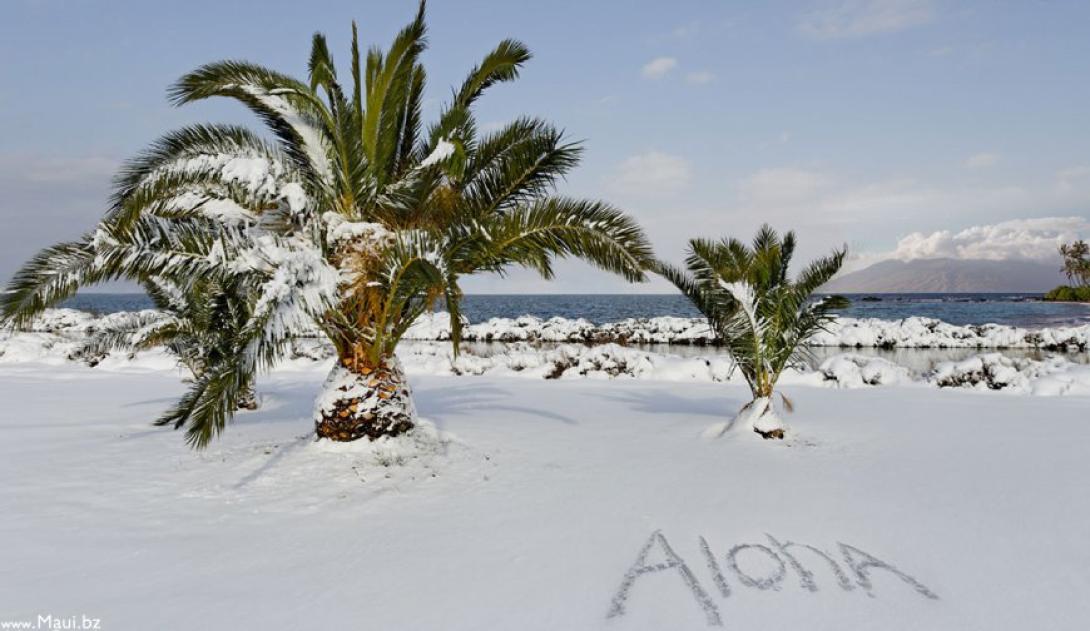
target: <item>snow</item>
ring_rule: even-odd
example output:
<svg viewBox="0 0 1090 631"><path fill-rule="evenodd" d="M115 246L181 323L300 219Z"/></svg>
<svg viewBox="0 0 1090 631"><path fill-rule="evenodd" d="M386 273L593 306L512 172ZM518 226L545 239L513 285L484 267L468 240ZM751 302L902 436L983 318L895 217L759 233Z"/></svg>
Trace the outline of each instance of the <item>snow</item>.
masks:
<svg viewBox="0 0 1090 631"><path fill-rule="evenodd" d="M145 182L153 181L158 176L175 173L186 173L217 172L223 180L243 187L250 192L258 195L271 196L276 194L279 180L285 175L280 165L266 156L242 154L197 154L170 161L158 168L146 178Z"/></svg>
<svg viewBox="0 0 1090 631"><path fill-rule="evenodd" d="M729 418L750 399L745 385L632 379L520 379L502 376L452 377L409 372L419 413L431 422L396 440L342 445L313 441L311 411L331 360L296 363L259 379L260 411L243 413L206 452L190 451L177 432L148 425L185 388L178 374L164 369L89 368L72 363L0 363L0 507L0 558L4 559L0 620L34 619L41 614L100 617L102 629L241 629L342 628L442 630L848 629L914 630L1083 629L1090 612L1086 524L1090 517L1087 398L981 394L973 390L894 385L847 390L796 384L781 385L796 404L787 441L767 441L733 432L713 441L699 438L709 426Z"/></svg>
<svg viewBox="0 0 1090 631"><path fill-rule="evenodd" d="M669 352L669 345L650 348L598 341L607 339L644 340L654 336L648 332L675 332L681 340L692 340L685 333L700 329L681 327L682 318L660 319L642 330L631 328L631 321L597 327L586 320L540 319L527 316L511 320L496 319L467 327L467 346L456 359L448 344L430 341L449 339L449 317L446 313L421 318L398 351L408 374L510 376L535 379L632 379L680 382L743 384L744 380L726 354L713 348L702 354L682 356ZM957 362L924 362L924 366L915 368L852 351L830 357L814 367L798 366L786 370L781 381L786 384L844 388L908 385L936 388L965 388L990 393L1061 396L1086 394L1090 389L1090 366L1076 363L1062 355L1040 358L1010 357L986 348ZM300 248L279 248L270 236L263 255L252 264L272 273L268 302L258 310L277 309L267 328L267 340L277 339L287 331L314 328L310 315L324 302L335 298L336 272ZM0 332L0 363L43 362L57 364L82 360L74 354L80 339L100 328L154 315L154 311L98 317L71 309L50 310L30 324L29 332ZM332 356L332 348L320 339L316 329L294 341L289 365L305 369ZM112 357L112 363L139 370L148 353L129 357ZM474 341L505 343L477 352L471 347ZM1061 330L1036 331L1042 339L1060 339ZM161 356L155 356L153 366L162 365Z"/></svg>
<svg viewBox="0 0 1090 631"><path fill-rule="evenodd" d="M295 332L314 326L314 319L336 303L340 273L327 262L320 252L308 242L298 238L280 239L267 235L255 239L255 247L233 263L247 266L271 274L261 287L251 320L263 323L261 342L270 347ZM252 359L259 355L257 339L247 351Z"/></svg>
<svg viewBox="0 0 1090 631"><path fill-rule="evenodd" d="M826 332L819 332L808 344L814 346L857 348L973 348L988 349L1037 348L1049 350L1085 350L1090 348L1090 325L1033 329L991 324L976 326L958 326L927 318L914 317L895 321L872 319L837 318ZM714 345L714 337L705 320L696 318L660 317L645 319L629 319L597 325L586 320L555 317L545 320L530 315L517 318L494 318L484 322L471 324L463 329L463 339L470 341L536 341L599 343L606 342L691 345ZM449 339L449 314L438 313L419 320L408 333L409 339L434 340Z"/></svg>
<svg viewBox="0 0 1090 631"><path fill-rule="evenodd" d="M426 168L439 163L447 159L455 153L456 146L444 138L439 140L436 146L433 150L419 165L420 168Z"/></svg>
<svg viewBox="0 0 1090 631"><path fill-rule="evenodd" d="M855 387L911 383L912 378L908 369L897 365L885 359L849 353L845 353L825 360L820 366L819 370L827 381L835 382L839 387Z"/></svg>
<svg viewBox="0 0 1090 631"><path fill-rule="evenodd" d="M382 394L374 387L381 382L373 376L367 376L354 373L338 363L333 366L316 400L312 417L316 422L335 415L338 403L351 401L354 407L351 411L351 418L364 420L393 418L404 415L414 419L416 415L409 388L405 387L392 388ZM404 370L396 357L384 361L383 370L394 376L393 384L389 378L384 379L382 384L405 386Z"/></svg>
<svg viewBox="0 0 1090 631"><path fill-rule="evenodd" d="M339 214L331 211L323 214L322 219L325 224L327 241L334 246L352 243L358 244L361 249L368 252L378 251L393 244L396 235L380 223L372 222L355 222L349 221Z"/></svg>
<svg viewBox="0 0 1090 631"><path fill-rule="evenodd" d="M282 118L299 135L311 166L323 181L331 182L333 178L332 167L328 155L328 143L322 131L303 116L285 96L296 94L290 90L268 90L262 87L253 85L242 85L241 87Z"/></svg>
<svg viewBox="0 0 1090 631"><path fill-rule="evenodd" d="M309 203L309 199L301 185L297 183L291 182L280 188L280 198L287 204L289 212L293 215L300 215L306 211Z"/></svg>
<svg viewBox="0 0 1090 631"><path fill-rule="evenodd" d="M927 318L909 318L897 321L839 318L833 322L828 332L819 332L809 343L818 347L906 349L913 348L948 349L1034 349L1067 351L1090 350L1090 325L1029 329L1002 325L958 326ZM516 318L493 318L479 323L465 323L462 339L468 342L541 342L595 344L610 343L633 344L660 344L684 346L714 346L713 336L705 320L695 318L661 317L646 319L629 319L597 325L587 320L556 317L545 319L527 315ZM444 311L420 317L406 334L405 339L425 341L450 340L450 316ZM62 309L48 311L38 320L56 326L62 318L88 319L90 315L76 316ZM347 221L353 232L359 225Z"/></svg>

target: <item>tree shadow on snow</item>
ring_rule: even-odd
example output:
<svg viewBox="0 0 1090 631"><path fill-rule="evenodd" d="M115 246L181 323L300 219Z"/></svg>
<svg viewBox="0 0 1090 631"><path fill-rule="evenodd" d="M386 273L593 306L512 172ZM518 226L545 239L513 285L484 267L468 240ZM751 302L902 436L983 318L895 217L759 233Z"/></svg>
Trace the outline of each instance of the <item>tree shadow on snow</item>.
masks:
<svg viewBox="0 0 1090 631"><path fill-rule="evenodd" d="M290 453L306 445L314 440L314 431L307 434L296 438L278 447L272 456L255 469L241 478L234 486L236 490L244 487L259 478L279 463Z"/></svg>
<svg viewBox="0 0 1090 631"><path fill-rule="evenodd" d="M660 389L629 389L594 392L597 397L622 403L634 411L655 414L711 416L721 420L731 419L745 403L738 398L726 396L702 397L682 396Z"/></svg>
<svg viewBox="0 0 1090 631"><path fill-rule="evenodd" d="M439 429L444 429L447 415L485 411L492 413L497 411L521 413L561 422L570 425L578 425L577 421L571 417L547 410L508 404L516 398L509 390L489 384L460 383L452 386L414 390L414 397L421 416L434 421Z"/></svg>
<svg viewBox="0 0 1090 631"><path fill-rule="evenodd" d="M264 391L258 384L259 409L254 411L240 410L228 424L238 426L257 424L297 424L302 432L313 428L313 410L318 391L312 383L278 383ZM149 426L179 398L173 397L125 403L123 407L132 407L155 404L159 407L146 419ZM152 426L147 429L126 434L126 438L140 438L173 431L172 427L156 427Z"/></svg>

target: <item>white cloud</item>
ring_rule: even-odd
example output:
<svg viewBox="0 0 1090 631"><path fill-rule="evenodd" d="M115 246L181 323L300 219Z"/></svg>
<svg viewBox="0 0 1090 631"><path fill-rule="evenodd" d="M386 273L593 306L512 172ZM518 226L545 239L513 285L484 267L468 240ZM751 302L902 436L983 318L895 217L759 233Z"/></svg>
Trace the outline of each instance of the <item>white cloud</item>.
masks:
<svg viewBox="0 0 1090 631"><path fill-rule="evenodd" d="M643 195L676 192L687 187L691 179L691 168L689 162L681 157L655 151L651 151L626 158L618 167L615 175L610 182L610 187L619 193Z"/></svg>
<svg viewBox="0 0 1090 631"><path fill-rule="evenodd" d="M691 84L700 85L711 83L715 79L715 75L709 71L695 71L687 74L686 77L686 81Z"/></svg>
<svg viewBox="0 0 1090 631"><path fill-rule="evenodd" d="M935 17L931 0L840 0L826 5L802 17L799 24L800 31L816 39L837 39L862 37L882 33L895 32L930 22Z"/></svg>
<svg viewBox="0 0 1090 631"><path fill-rule="evenodd" d="M1066 194L1090 187L1090 165L1081 165L1064 169L1056 174L1057 189L1061 194Z"/></svg>
<svg viewBox="0 0 1090 631"><path fill-rule="evenodd" d="M82 182L99 179L108 182L121 164L113 158L101 156L72 157L13 155L0 155L0 170L13 178L35 183L59 183Z"/></svg>
<svg viewBox="0 0 1090 631"><path fill-rule="evenodd" d="M981 152L973 155L966 159L964 163L965 167L972 169L983 169L991 167L997 164L1000 159L1000 155L995 153L987 152Z"/></svg>
<svg viewBox="0 0 1090 631"><path fill-rule="evenodd" d="M1046 217L1042 218L1011 220L989 225L974 226L957 232L942 230L927 234L916 232L901 238L893 251L882 258L909 260L925 258L940 258L1006 260L1014 259L1021 260L1051 261L1056 259L1059 245L1090 233L1090 222L1081 217Z"/></svg>
<svg viewBox="0 0 1090 631"><path fill-rule="evenodd" d="M1090 167L1068 169L1058 174L1055 186L1023 186L999 181L988 184L940 186L908 177L892 177L874 180L854 181L842 176L824 171L791 167L765 168L741 179L737 185L738 203L735 207L740 215L766 216L771 221L784 222L790 225L845 229L849 224L852 232L871 239L875 229L888 235L891 222L903 226L907 218L930 222L948 222L952 216L971 221L991 217L1010 217L1025 213L1031 209L1043 214L1084 206L1090 207Z"/></svg>
<svg viewBox="0 0 1090 631"><path fill-rule="evenodd" d="M699 32L699 23L695 21L676 27L671 31L671 35L675 38L685 40L690 40L696 37Z"/></svg>
<svg viewBox="0 0 1090 631"><path fill-rule="evenodd" d="M737 201L716 212L710 208L701 218L689 219L699 225L712 224L720 216L731 217L730 222L717 223L719 230L737 231L738 222L761 221L783 229L794 228L806 237L807 257L821 253L826 248L849 242L852 257L844 268L847 272L890 257L929 256L1027 257L1044 258L1054 251L1059 239L1071 237L1072 224L1061 224L1050 218L1041 223L994 223L1005 218L1031 215L1054 216L1070 213L1072 208L1090 208L1090 167L1074 167L1057 174L1058 186L1048 186L1049 182L1020 186L1000 181L989 184L942 186L903 176L861 182L822 170L789 167L762 169L737 182ZM982 225L998 225L998 229L929 234L915 234L894 248L895 239L920 225L949 226L955 221ZM668 225L661 228L668 233L673 228ZM1090 230L1080 229L1089 237Z"/></svg>
<svg viewBox="0 0 1090 631"><path fill-rule="evenodd" d="M776 205L780 206L811 202L828 191L831 186L831 180L826 176L816 172L793 168L772 168L761 170L743 179L739 187L739 195L742 202L748 206L762 207Z"/></svg>
<svg viewBox="0 0 1090 631"><path fill-rule="evenodd" d="M643 66L641 72L644 77L650 79L661 79L674 69L677 65L677 60L672 57L657 57Z"/></svg>

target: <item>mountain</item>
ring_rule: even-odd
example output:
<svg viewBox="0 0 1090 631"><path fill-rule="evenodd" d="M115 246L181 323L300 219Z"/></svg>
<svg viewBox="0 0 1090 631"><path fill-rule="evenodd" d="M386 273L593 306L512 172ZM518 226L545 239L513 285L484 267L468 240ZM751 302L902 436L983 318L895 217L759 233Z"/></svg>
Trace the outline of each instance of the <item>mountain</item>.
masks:
<svg viewBox="0 0 1090 631"><path fill-rule="evenodd" d="M825 292L848 293L934 293L1045 292L1067 281L1059 269L1059 262L1053 264L1025 261L966 260L945 258L906 261L890 260L879 262L864 269L835 278L821 288Z"/></svg>

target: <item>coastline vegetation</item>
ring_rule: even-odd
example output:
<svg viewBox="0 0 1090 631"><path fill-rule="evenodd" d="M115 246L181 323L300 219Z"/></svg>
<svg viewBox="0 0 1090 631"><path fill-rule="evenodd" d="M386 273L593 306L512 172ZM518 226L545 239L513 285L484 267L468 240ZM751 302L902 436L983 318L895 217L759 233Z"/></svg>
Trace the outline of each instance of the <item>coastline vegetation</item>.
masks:
<svg viewBox="0 0 1090 631"><path fill-rule="evenodd" d="M1090 302L1090 244L1083 240L1079 240L1072 243L1060 245L1059 251L1063 259L1063 266L1061 270L1072 284L1059 286L1046 293L1044 301L1073 302Z"/></svg>

